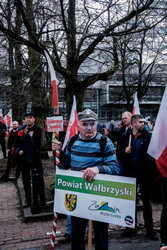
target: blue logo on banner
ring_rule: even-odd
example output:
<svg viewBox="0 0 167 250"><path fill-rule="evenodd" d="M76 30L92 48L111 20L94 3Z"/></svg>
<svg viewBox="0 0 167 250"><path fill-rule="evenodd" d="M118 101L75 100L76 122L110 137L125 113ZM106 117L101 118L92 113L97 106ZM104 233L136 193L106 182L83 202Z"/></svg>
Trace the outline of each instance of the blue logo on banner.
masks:
<svg viewBox="0 0 167 250"><path fill-rule="evenodd" d="M125 219L125 223L130 226L131 225L133 224L133 218L130 216L126 216Z"/></svg>

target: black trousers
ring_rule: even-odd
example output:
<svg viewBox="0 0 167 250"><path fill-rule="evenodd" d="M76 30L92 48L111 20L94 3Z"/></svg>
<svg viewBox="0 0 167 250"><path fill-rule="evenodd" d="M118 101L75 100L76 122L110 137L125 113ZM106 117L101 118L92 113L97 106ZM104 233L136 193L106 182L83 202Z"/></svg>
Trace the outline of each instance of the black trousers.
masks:
<svg viewBox="0 0 167 250"><path fill-rule="evenodd" d="M15 176L18 177L19 177L20 173L20 166L19 162L17 162L13 159L11 159L11 152L8 152L8 154L7 167L5 173L7 175L11 174L10 173L11 169L16 167L16 171Z"/></svg>
<svg viewBox="0 0 167 250"><path fill-rule="evenodd" d="M162 242L167 244L167 178L161 177L161 181L162 195L162 208L160 222L160 232L161 240Z"/></svg>
<svg viewBox="0 0 167 250"><path fill-rule="evenodd" d="M152 209L150 197L151 184L151 180L150 178L146 178L142 176L143 177L137 177L137 185L139 185L141 194L141 198L143 203L143 214L145 226L146 230L148 233L152 231L153 230L153 226Z"/></svg>
<svg viewBox="0 0 167 250"><path fill-rule="evenodd" d="M45 203L46 202L45 197L45 191L44 184L43 171L42 164L37 164L33 163L23 162L22 166L22 170L23 184L25 192L25 196L28 203L30 204L32 203L34 207L39 207L39 201L41 206L43 206ZM32 181L32 193L31 190L31 179Z"/></svg>
<svg viewBox="0 0 167 250"><path fill-rule="evenodd" d="M72 236L71 249L74 250L85 250L85 241L84 239L85 235L85 231L88 220L71 216L72 232ZM108 250L108 224L106 223L95 221L93 221L93 225L95 236L95 249L98 250Z"/></svg>
<svg viewBox="0 0 167 250"><path fill-rule="evenodd" d="M0 140L1 148L2 146L3 157L6 158L6 146L5 137L1 137Z"/></svg>

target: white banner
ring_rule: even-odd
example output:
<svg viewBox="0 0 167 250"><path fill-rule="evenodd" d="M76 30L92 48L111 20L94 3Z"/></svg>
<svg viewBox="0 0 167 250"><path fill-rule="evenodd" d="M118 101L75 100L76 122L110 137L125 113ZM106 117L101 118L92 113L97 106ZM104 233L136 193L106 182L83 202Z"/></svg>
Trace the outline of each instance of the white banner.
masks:
<svg viewBox="0 0 167 250"><path fill-rule="evenodd" d="M136 178L130 178L117 176L98 174L90 183L81 177L84 175L80 171L76 171L56 169L55 193L54 208L54 212L59 213L66 214L78 217L99 221L110 223L122 226L134 228L135 226L136 182Z"/></svg>
<svg viewBox="0 0 167 250"><path fill-rule="evenodd" d="M63 116L56 116L52 117L47 117L45 121L45 130L48 132L54 132L63 131Z"/></svg>

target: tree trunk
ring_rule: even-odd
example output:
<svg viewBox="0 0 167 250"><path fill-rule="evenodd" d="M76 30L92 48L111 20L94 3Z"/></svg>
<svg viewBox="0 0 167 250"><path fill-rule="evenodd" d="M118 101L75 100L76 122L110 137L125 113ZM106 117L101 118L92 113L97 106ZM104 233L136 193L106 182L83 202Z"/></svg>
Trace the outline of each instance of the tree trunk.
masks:
<svg viewBox="0 0 167 250"><path fill-rule="evenodd" d="M20 46L20 43L17 42L13 40L9 37L8 39L9 43L9 47L8 51L9 57L9 70L11 79L11 83L12 85L10 91L11 89L11 94L12 112L13 120L21 121L27 105L25 94L23 91L23 83L24 85L22 78L22 58ZM16 31L19 35L20 32L21 26L21 21L20 14L17 7L16 9ZM11 15L12 17L10 5L11 4L10 0L8 2L8 26L10 29L11 25ZM15 64L14 61L14 57L15 59Z"/></svg>
<svg viewBox="0 0 167 250"><path fill-rule="evenodd" d="M30 71L31 74L29 84L30 82L30 89L32 101L32 109L36 116L41 118L38 123L43 129L44 127L44 119L46 115L46 105L45 103L46 99L43 92L42 85L42 66L41 57L40 53L29 47L29 52L28 50L29 55ZM32 37L32 33L36 38L36 26L34 16L33 3L34 2L30 0L26 0L26 14L30 21L29 20L32 29L30 34L29 35L29 41L33 42L32 41L33 39Z"/></svg>
<svg viewBox="0 0 167 250"><path fill-rule="evenodd" d="M70 117L71 109L73 101L73 95L77 96L76 97L77 107L77 112L80 112L82 109L83 100L84 96L84 90L83 88L79 88L77 80L75 83L70 81L69 79L66 79L65 83L66 85L65 95L66 103L67 107L66 108L68 117Z"/></svg>

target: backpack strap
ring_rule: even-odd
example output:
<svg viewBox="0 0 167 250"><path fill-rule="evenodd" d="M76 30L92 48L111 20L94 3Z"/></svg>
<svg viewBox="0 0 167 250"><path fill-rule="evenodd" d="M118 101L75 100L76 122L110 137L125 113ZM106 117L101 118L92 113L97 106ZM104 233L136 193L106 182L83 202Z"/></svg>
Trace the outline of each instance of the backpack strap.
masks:
<svg viewBox="0 0 167 250"><path fill-rule="evenodd" d="M100 143L99 141L100 145L100 148L102 152L103 155L106 145L107 141L107 137L104 135L102 135L100 139Z"/></svg>
<svg viewBox="0 0 167 250"><path fill-rule="evenodd" d="M100 144L100 148L102 152L103 155L106 145L107 141L107 137L104 135L102 135L99 142ZM72 137L71 138L69 142L70 149L72 146L78 138L78 134L77 134Z"/></svg>
<svg viewBox="0 0 167 250"><path fill-rule="evenodd" d="M76 135L72 136L69 142L69 144L70 148L71 148L73 144L74 144L78 137L78 134L74 134Z"/></svg>

